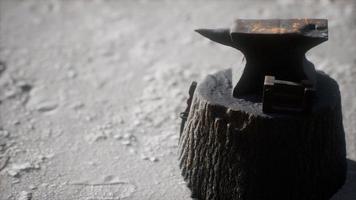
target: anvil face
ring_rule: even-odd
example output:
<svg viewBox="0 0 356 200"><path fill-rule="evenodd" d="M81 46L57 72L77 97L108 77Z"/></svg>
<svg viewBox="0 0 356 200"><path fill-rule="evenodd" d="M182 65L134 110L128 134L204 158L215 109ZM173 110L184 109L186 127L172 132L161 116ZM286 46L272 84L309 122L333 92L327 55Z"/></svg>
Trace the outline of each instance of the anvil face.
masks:
<svg viewBox="0 0 356 200"><path fill-rule="evenodd" d="M238 73L233 74L234 87L233 94L234 97L241 97L247 95L253 95L262 96L264 77L268 75L273 76L277 79L282 80L300 83L301 82L307 82L314 87L316 83L314 66L305 57L305 53L313 47L327 40L328 38L327 20L323 19L275 19L265 20L238 19L234 23L231 29L201 29L196 31L204 36L219 43L236 48L242 52L247 60L243 70Z"/></svg>
<svg viewBox="0 0 356 200"><path fill-rule="evenodd" d="M231 33L257 34L263 34L280 35L291 34L304 36L314 38L327 38L328 34L327 33L327 19L237 19L231 29Z"/></svg>

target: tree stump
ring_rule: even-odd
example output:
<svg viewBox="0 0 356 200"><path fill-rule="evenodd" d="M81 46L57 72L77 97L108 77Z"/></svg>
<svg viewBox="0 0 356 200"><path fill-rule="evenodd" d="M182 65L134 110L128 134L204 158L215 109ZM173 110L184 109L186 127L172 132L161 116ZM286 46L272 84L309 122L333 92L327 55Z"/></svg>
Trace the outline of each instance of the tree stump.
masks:
<svg viewBox="0 0 356 200"><path fill-rule="evenodd" d="M327 200L343 185L346 177L346 155L344 131L342 122L341 101L338 85L334 80L322 72L317 72L317 89L311 112L307 114L266 114L262 112L262 104L260 98L251 96L237 99L232 97L231 70L229 69L210 75L201 83L197 86L190 109L189 115L179 140L179 150L180 166L184 179L192 192L192 197L201 200L272 200Z"/></svg>

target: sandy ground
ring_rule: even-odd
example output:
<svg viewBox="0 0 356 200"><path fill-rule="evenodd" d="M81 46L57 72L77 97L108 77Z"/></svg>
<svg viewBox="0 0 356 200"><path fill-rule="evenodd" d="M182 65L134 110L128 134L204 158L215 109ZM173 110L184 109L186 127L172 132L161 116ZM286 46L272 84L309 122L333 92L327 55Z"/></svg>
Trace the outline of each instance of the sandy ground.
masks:
<svg viewBox="0 0 356 200"><path fill-rule="evenodd" d="M132 200L151 199L185 200L190 198L177 166L177 142L180 121L177 114L184 109L189 83L194 80L199 81L208 74L230 67L240 60L242 55L233 49L212 43L192 31L197 28L228 27L234 18L266 18L317 17L329 19L329 41L310 51L308 57L320 70L324 70L339 82L342 94L343 112L349 162L348 183L332 200L356 200L356 47L356 2L351 0L329 1L212 1L136 1L52 0L42 1L20 0L0 0L0 200L24 200L37 199L41 200L128 199Z"/></svg>

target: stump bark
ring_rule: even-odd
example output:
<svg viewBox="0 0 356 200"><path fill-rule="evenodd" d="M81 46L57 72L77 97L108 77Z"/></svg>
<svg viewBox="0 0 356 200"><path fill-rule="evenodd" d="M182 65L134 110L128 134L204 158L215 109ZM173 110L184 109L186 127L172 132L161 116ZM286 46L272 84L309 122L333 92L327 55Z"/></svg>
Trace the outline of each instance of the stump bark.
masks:
<svg viewBox="0 0 356 200"><path fill-rule="evenodd" d="M266 114L262 112L262 104L259 97L251 96L237 99L232 97L231 70L225 70L209 76L199 84L195 92L188 117L179 141L179 152L180 166L184 179L192 192L192 197L202 200L273 200L325 200L330 198L344 183L346 175L346 155L344 131L342 121L341 102L339 89L337 83L323 72L317 72L317 90L311 112L307 114Z"/></svg>

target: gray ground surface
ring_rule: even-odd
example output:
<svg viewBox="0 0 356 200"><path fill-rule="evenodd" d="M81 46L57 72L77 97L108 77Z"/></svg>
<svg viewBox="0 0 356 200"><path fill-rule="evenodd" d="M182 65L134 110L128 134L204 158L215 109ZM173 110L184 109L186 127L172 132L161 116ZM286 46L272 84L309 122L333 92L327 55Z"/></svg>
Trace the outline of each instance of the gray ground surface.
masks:
<svg viewBox="0 0 356 200"><path fill-rule="evenodd" d="M331 1L201 1L96 1L74 0L60 1L0 0L0 185L0 199L38 199L42 200L93 199L167 199L184 200L189 199L189 192L180 176L176 158L179 124L178 113L184 109L188 86L192 80L200 80L208 74L232 66L241 60L241 54L233 49L212 43L192 31L197 28L229 26L234 18L320 17L329 19L329 41L312 50L308 56L318 69L324 70L339 82L342 95L344 122L347 139L347 147L350 167L346 186L332 200L356 200L356 48L356 2L351 0Z"/></svg>

